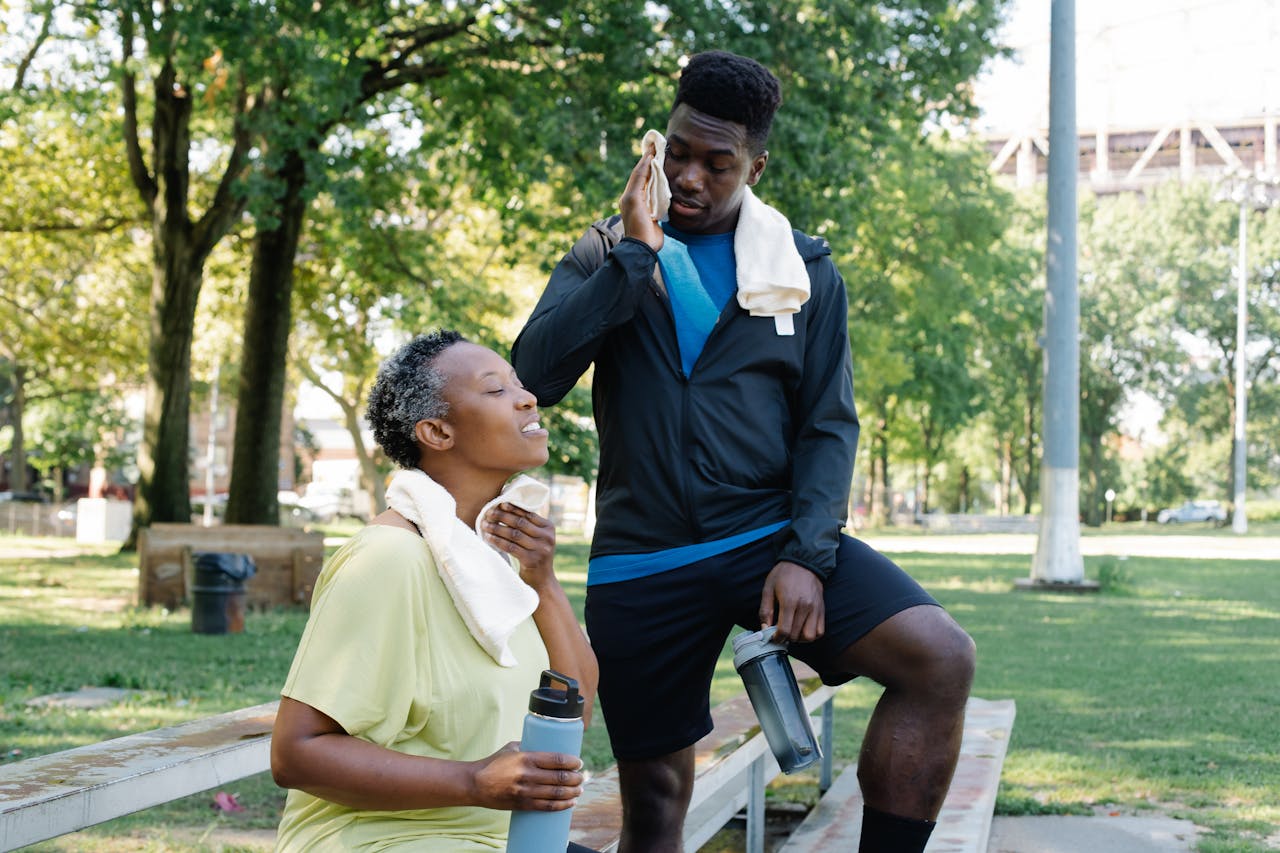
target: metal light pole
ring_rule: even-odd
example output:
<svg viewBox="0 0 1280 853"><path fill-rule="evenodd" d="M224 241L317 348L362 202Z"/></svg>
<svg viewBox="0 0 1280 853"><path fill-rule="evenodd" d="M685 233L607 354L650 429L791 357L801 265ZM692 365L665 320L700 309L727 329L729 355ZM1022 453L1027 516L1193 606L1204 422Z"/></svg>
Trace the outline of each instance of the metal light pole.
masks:
<svg viewBox="0 0 1280 853"><path fill-rule="evenodd" d="M1232 529L1236 534L1245 534L1248 529L1246 507L1247 463L1246 435L1247 413L1247 323L1248 311L1247 288L1248 283L1247 260L1247 220L1250 209L1265 209L1280 200L1280 185L1275 177L1267 177L1260 171L1252 173L1242 169L1227 171L1217 198L1238 205L1237 320L1235 363L1235 413L1233 429L1233 479L1234 483Z"/></svg>
<svg viewBox="0 0 1280 853"><path fill-rule="evenodd" d="M1247 358L1246 352L1247 332L1247 193L1242 193L1239 208L1238 239L1238 269L1237 328L1235 362L1235 412L1233 461L1234 475L1234 487L1232 529L1237 534L1246 533L1248 528L1245 504L1247 479L1246 452Z"/></svg>
<svg viewBox="0 0 1280 853"><path fill-rule="evenodd" d="M1075 0L1052 0L1050 46L1050 118L1047 174L1048 190L1043 402L1044 454L1041 482L1041 515L1039 535L1031 573L1031 585L1084 584L1084 570L1080 547L1078 488L1079 460L1079 310L1077 264L1077 203L1078 141L1076 127L1075 32Z"/></svg>

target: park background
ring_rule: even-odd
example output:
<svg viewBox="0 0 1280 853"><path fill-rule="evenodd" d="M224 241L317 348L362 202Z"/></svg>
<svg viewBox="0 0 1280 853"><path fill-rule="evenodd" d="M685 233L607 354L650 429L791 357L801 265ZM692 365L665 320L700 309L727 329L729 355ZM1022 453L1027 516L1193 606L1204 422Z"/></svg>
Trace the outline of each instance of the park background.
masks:
<svg viewBox="0 0 1280 853"><path fill-rule="evenodd" d="M1030 514L1039 508L1045 224L1043 150L997 160L1011 138L1043 139L1047 118L1047 4L964 3L808 4L533 4L314 10L228 5L154 11L146 4L5 3L1 72L4 168L0 177L0 394L0 489L63 501L93 492L133 499L134 523L185 520L211 502L229 522L276 523L281 499L369 513L389 470L361 423L363 398L380 357L408 334L438 325L456 327L505 352L555 262L588 223L611 210L644 128L663 126L681 56L711 46L751 52L778 70L786 92L761 193L803 230L826 236L848 284L857 399L863 426L851 510L855 523L913 522L930 511ZM1098 127L1129 131L1129 161L1111 164L1119 177L1166 124L1181 123L1137 180L1096 181L1089 147L1081 153L1080 271L1080 513L1086 524L1147 517L1182 500L1232 496L1237 208L1214 199L1229 166L1200 127L1219 127L1242 166L1267 166L1262 132L1275 133L1277 8L1259 0L1220 4L1080 4L1080 133L1087 142ZM1280 213L1272 206L1249 215L1248 488L1258 520L1275 516L1280 469ZM587 381L549 415L554 453L547 472L593 481L596 456Z"/></svg>
<svg viewBox="0 0 1280 853"><path fill-rule="evenodd" d="M74 535L76 496L126 497L125 543L148 522L201 520L317 524L321 513L295 508L313 482L330 478L345 514L362 515L357 490L376 507L387 470L359 421L377 361L409 333L451 325L505 352L556 261L587 224L612 209L645 127L663 127L682 55L717 46L757 56L781 76L785 95L760 193L804 230L826 236L848 284L856 389L863 428L850 516L868 531L918 532L929 515L1032 516L1038 511L1045 230L1043 163L1048 3L782 3L264 4L228 1L208 4L5 2L0 50L0 444L7 492L46 498L34 518ZM1132 165L1166 125L1179 125L1134 182L1104 181L1082 153L1080 229L1080 512L1088 537L1124 523L1145 534L1160 507L1232 495L1238 208L1217 198L1228 167L1207 126L1251 169L1275 150L1278 10L1265 0L1107 4L1080 2L1081 133L1104 126L1129 133ZM1087 571L1105 591L1092 605L1004 593L1028 568L1025 556L902 557L978 637L986 662L979 689L1019 698L1020 715L1000 810L1088 810L1109 802L1193 815L1216 831L1203 850L1262 850L1277 832L1273 554L1261 559L1087 556ZM131 607L132 555L86 546L81 557L16 538L4 542L4 732L21 757L272 698L300 627L298 614L255 613L244 636L214 648L189 635L189 616ZM1280 213L1267 206L1247 215L1249 298L1248 500L1254 536L1273 532L1280 513ZM554 456L544 473L590 486L596 453L586 382L548 416ZM123 685L139 694L98 717L28 707L32 697L88 684ZM1031 140L1029 158L992 167L1013 138ZM566 538L567 574L581 573L582 545ZM318 397L330 405L323 424L310 414ZM870 693L843 701L869 708Z"/></svg>

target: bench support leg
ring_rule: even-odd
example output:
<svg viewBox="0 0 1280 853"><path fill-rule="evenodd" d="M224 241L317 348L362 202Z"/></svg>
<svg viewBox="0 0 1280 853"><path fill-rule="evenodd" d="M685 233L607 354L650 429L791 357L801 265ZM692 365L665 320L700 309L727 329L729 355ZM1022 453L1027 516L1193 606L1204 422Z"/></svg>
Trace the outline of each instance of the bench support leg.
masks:
<svg viewBox="0 0 1280 853"><path fill-rule="evenodd" d="M753 760L750 766L750 776L747 807L746 853L764 853L765 804L764 755Z"/></svg>
<svg viewBox="0 0 1280 853"><path fill-rule="evenodd" d="M820 794L824 793L832 787L834 742L834 696L822 704L821 729L821 742L823 754L821 759Z"/></svg>

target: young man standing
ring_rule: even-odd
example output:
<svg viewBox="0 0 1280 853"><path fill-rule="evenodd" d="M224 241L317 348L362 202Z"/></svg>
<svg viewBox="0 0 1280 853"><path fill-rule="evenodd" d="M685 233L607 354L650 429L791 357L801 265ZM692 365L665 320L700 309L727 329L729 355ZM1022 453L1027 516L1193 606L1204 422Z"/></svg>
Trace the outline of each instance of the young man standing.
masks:
<svg viewBox="0 0 1280 853"><path fill-rule="evenodd" d="M825 241L768 225L782 218L751 195L769 160L765 144L781 95L777 79L756 61L722 51L695 55L682 72L662 151L646 150L627 181L618 215L593 225L562 260L512 350L517 373L544 406L558 402L593 363L593 409L601 441L597 512L586 603L587 628L601 667L599 695L619 770L624 814L621 853L679 851L693 777L693 744L711 729L709 687L718 655L735 624L751 631L767 625L831 685L866 675L886 688L868 726L858 763L865 804L861 851L922 851L955 769L975 659L972 640L924 590L887 558L842 533L858 433L853 394L845 287ZM661 223L650 211L656 157L670 187L669 212Z"/></svg>

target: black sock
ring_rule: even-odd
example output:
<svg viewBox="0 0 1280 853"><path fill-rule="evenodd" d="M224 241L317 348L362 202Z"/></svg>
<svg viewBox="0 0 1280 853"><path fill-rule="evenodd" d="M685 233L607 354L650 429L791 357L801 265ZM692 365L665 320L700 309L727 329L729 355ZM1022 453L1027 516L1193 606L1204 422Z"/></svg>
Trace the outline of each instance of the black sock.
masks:
<svg viewBox="0 0 1280 853"><path fill-rule="evenodd" d="M864 804L861 836L858 853L923 853L936 822L899 816L881 812Z"/></svg>

